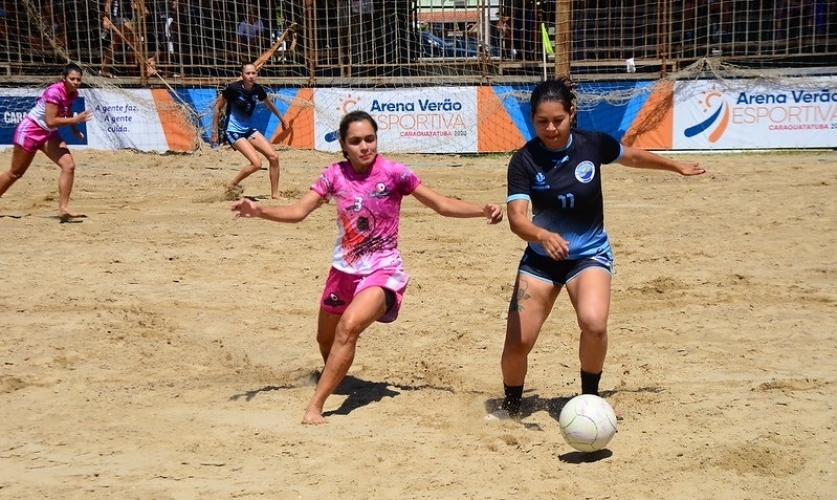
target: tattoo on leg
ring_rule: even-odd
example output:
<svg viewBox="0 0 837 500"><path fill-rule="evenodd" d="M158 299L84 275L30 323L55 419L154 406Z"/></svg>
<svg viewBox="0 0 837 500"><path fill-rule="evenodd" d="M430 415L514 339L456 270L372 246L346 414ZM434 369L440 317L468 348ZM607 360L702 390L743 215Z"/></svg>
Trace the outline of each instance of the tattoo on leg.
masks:
<svg viewBox="0 0 837 500"><path fill-rule="evenodd" d="M509 308L509 312L518 312L524 310L523 302L531 297L526 290L528 287L528 282L524 280L518 280L515 286Z"/></svg>

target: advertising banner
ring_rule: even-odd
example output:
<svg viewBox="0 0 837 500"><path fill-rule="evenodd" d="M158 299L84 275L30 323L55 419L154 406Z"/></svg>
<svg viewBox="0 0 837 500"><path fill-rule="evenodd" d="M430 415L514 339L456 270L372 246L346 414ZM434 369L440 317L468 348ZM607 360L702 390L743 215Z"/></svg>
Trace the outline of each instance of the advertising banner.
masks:
<svg viewBox="0 0 837 500"><path fill-rule="evenodd" d="M166 151L168 147L157 110L153 103L150 90L136 89L125 89L118 92L113 92L98 90L94 92L82 91L87 97L87 108L93 112L93 117L87 125L90 131L89 144L102 149L135 149L143 151Z"/></svg>
<svg viewBox="0 0 837 500"><path fill-rule="evenodd" d="M475 87L434 87L428 88L378 90L314 89L315 114L315 150L335 152L340 151L338 130L340 119L347 113L354 110L365 110L378 122L379 150L383 152L414 152L457 153L477 151L477 127L476 92Z"/></svg>
<svg viewBox="0 0 837 500"><path fill-rule="evenodd" d="M185 115L177 110L169 93L165 90L133 89L110 90L96 89L81 89L72 110L76 114L89 109L93 114L90 121L76 125L86 136L81 142L72 133L70 127L59 127L59 135L70 145L106 150L127 149L159 152L192 150L195 146L195 133L186 122ZM12 147L14 128L35 104L43 89L0 89L2 120L0 124L0 149Z"/></svg>
<svg viewBox="0 0 837 500"><path fill-rule="evenodd" d="M837 77L806 77L778 82L743 80L705 80L585 84L582 90L590 95L630 95L629 99L604 100L578 107L577 127L605 132L627 145L651 150L751 150L785 148L837 148ZM263 105L258 106L252 124L274 145L339 153L339 124L342 117L352 110L365 110L378 122L379 151L406 153L481 153L514 151L535 135L529 119L528 95L534 86L442 87L371 89L282 88L269 93L290 128L280 127L278 119ZM66 126L58 130L68 145L106 150L125 149L154 152L195 151L203 140L208 143L217 88L193 88L170 92L165 89L82 89L72 111L92 110L93 118L79 127L86 135L82 141L77 140ZM0 88L0 150L11 146L15 127L35 103L43 89Z"/></svg>
<svg viewBox="0 0 837 500"><path fill-rule="evenodd" d="M674 95L673 131L673 149L699 150L728 149L818 148L837 146L837 77L800 79L792 84L754 84L742 81L708 81L678 82Z"/></svg>

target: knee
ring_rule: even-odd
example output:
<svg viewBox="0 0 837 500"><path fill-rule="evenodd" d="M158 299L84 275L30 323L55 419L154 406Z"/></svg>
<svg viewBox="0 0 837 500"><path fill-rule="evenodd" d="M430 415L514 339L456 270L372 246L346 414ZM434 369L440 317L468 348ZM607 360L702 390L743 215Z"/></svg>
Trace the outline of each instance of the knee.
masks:
<svg viewBox="0 0 837 500"><path fill-rule="evenodd" d="M363 329L362 325L350 319L348 319L344 316L340 321L337 326L335 334L335 342L343 344L352 344L356 343Z"/></svg>
<svg viewBox="0 0 837 500"><path fill-rule="evenodd" d="M334 332L323 332L321 331L317 333L316 341L320 345L330 345L334 338Z"/></svg>
<svg viewBox="0 0 837 500"><path fill-rule="evenodd" d="M262 161L260 160L256 160L251 163L251 170L254 172L260 170L262 166Z"/></svg>
<svg viewBox="0 0 837 500"><path fill-rule="evenodd" d="M274 154L270 155L266 157L270 165L274 167L278 167L279 163L279 159L278 155Z"/></svg>
<svg viewBox="0 0 837 500"><path fill-rule="evenodd" d="M63 172L69 174L74 174L75 167L75 163L71 160L70 160L59 165L62 171Z"/></svg>
<svg viewBox="0 0 837 500"><path fill-rule="evenodd" d="M534 342L530 342L526 341L520 337L507 337L504 344L504 353L508 355L517 356L527 356L534 346Z"/></svg>
<svg viewBox="0 0 837 500"><path fill-rule="evenodd" d="M592 338L601 339L607 336L607 317L591 317L589 318L579 318L579 324L582 334Z"/></svg>

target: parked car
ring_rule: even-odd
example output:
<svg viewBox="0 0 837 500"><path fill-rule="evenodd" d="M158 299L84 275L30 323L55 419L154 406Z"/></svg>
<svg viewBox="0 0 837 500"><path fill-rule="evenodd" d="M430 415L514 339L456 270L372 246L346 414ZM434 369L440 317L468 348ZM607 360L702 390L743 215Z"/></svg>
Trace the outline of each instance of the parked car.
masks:
<svg viewBox="0 0 837 500"><path fill-rule="evenodd" d="M480 56L486 56L492 58L498 58L501 56L501 52L500 48L492 46L474 38L452 37L446 40L461 49L473 52Z"/></svg>
<svg viewBox="0 0 837 500"><path fill-rule="evenodd" d="M421 31L421 36L420 41L422 57L429 58L472 58L478 56L478 52L473 49L458 47L454 44L434 35L427 31Z"/></svg>

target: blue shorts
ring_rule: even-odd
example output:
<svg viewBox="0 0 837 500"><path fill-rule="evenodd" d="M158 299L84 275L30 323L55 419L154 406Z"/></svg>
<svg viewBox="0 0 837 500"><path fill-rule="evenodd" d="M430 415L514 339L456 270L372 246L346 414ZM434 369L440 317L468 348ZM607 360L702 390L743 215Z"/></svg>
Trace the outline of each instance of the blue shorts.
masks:
<svg viewBox="0 0 837 500"><path fill-rule="evenodd" d="M227 142L235 149L234 145L236 141L243 138L249 140L250 137L259 132L256 128L250 128L242 132L234 132L228 130L224 132Z"/></svg>
<svg viewBox="0 0 837 500"><path fill-rule="evenodd" d="M521 259L518 269L519 273L528 275L543 281L546 281L561 287L576 277L585 269L594 267L606 270L609 274L613 275L613 256L611 251L604 251L593 256L572 260L554 260L549 257L543 256L535 252L528 246Z"/></svg>

